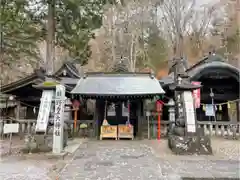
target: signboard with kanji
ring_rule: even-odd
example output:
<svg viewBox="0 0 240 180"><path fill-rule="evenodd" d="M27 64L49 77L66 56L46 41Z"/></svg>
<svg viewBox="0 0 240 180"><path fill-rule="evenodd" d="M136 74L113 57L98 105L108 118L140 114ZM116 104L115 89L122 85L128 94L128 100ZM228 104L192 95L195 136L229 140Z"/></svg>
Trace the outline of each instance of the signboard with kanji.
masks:
<svg viewBox="0 0 240 180"><path fill-rule="evenodd" d="M49 119L49 118L51 107L54 91L52 90L44 90L42 93L42 97L41 99L39 111L37 121L36 128L36 132L46 132Z"/></svg>
<svg viewBox="0 0 240 180"><path fill-rule="evenodd" d="M186 120L186 122L187 132L194 133L196 132L196 119L195 115L194 102L192 92L188 91L184 91L186 92L183 92L184 102L183 102L185 110Z"/></svg>
<svg viewBox="0 0 240 180"><path fill-rule="evenodd" d="M53 153L61 153L61 152L63 149L63 128L64 124L63 120L65 101L65 87L61 85L57 85L56 87L55 98L55 108L54 121L54 125L53 142Z"/></svg>
<svg viewBox="0 0 240 180"><path fill-rule="evenodd" d="M133 132L133 126L131 125L118 125L118 138L129 138L133 140L134 137Z"/></svg>
<svg viewBox="0 0 240 180"><path fill-rule="evenodd" d="M100 140L102 140L104 138L115 138L117 141L117 126L106 125L102 125L101 127Z"/></svg>

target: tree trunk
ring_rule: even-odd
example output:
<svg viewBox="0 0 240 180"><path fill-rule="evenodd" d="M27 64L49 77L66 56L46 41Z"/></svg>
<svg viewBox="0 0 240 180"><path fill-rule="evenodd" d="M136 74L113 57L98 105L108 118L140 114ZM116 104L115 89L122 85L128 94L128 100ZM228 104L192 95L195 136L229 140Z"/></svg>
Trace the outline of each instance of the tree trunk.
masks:
<svg viewBox="0 0 240 180"><path fill-rule="evenodd" d="M47 28L46 51L46 56L45 69L48 76L49 76L53 75L54 71L54 65L55 47L54 49L55 43L54 44L55 40L55 0L51 0L48 4L48 11L47 24Z"/></svg>

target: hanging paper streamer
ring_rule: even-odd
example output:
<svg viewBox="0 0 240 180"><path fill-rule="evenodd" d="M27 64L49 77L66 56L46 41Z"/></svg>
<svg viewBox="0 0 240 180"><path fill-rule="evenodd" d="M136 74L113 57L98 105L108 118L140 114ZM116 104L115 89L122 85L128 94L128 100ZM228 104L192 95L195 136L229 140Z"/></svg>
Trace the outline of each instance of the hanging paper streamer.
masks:
<svg viewBox="0 0 240 180"><path fill-rule="evenodd" d="M216 112L218 109L216 104L215 107Z"/></svg>
<svg viewBox="0 0 240 180"><path fill-rule="evenodd" d="M109 125L108 121L105 119L104 120L102 124L104 126L105 126Z"/></svg>
<svg viewBox="0 0 240 180"><path fill-rule="evenodd" d="M36 114L36 107L33 108L33 113Z"/></svg>
<svg viewBox="0 0 240 180"><path fill-rule="evenodd" d="M230 103L228 101L227 106L228 109L231 108Z"/></svg>
<svg viewBox="0 0 240 180"><path fill-rule="evenodd" d="M206 109L205 105L203 105L203 111L207 110Z"/></svg>
<svg viewBox="0 0 240 180"><path fill-rule="evenodd" d="M219 111L222 111L222 105L219 105Z"/></svg>

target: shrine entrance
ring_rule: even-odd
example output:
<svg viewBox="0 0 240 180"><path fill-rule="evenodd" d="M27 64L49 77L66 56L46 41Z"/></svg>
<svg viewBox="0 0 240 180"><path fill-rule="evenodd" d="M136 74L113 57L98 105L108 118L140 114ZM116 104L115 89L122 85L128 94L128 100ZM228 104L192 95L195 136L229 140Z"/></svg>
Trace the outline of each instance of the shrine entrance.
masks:
<svg viewBox="0 0 240 180"><path fill-rule="evenodd" d="M131 139L138 136L138 127L139 123L138 122L141 118L142 111L141 107L142 105L142 101L140 100L136 100L112 99L110 100L97 100L97 104L96 109L98 112L98 132L97 136L101 137L101 126L105 126L104 121L105 119L105 124L107 121L107 125L112 126L120 126L124 128L125 125L125 130L127 130L131 131L132 128L132 132L127 132L130 133L127 137Z"/></svg>
<svg viewBox="0 0 240 180"><path fill-rule="evenodd" d="M80 79L76 87L72 91L71 93L80 96L80 98L87 100L88 99L94 99L96 103L95 108L94 118L95 124L95 136L101 138L99 139L108 138L121 139L125 138L132 139L135 137L142 138L142 134L144 123L146 119L144 112L144 101L147 99L152 99L156 96L164 94L164 92L159 83L152 74L148 73L136 73L123 72L119 73L91 73L87 74L84 78Z"/></svg>

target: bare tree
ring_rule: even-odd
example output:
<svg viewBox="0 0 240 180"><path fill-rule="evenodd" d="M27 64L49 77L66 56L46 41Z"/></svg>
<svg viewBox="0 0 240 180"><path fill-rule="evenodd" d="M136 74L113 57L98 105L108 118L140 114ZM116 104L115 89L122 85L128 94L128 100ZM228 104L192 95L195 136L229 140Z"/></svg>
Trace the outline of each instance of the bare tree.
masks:
<svg viewBox="0 0 240 180"><path fill-rule="evenodd" d="M212 15L215 9L211 6L212 7L204 6L200 7L196 4L196 0L168 0L163 3L159 6L160 8L159 13L161 17L159 23L163 33L168 40L170 46L172 50L173 55L178 56L184 56L184 38L190 35L197 39L197 43L201 44L201 38L205 36L211 21Z"/></svg>
<svg viewBox="0 0 240 180"><path fill-rule="evenodd" d="M131 1L127 1L129 2L122 3L112 6L110 6L108 10L105 14L103 25L105 29L105 35L106 41L105 39L106 50L111 53L111 57L107 57L108 61L108 70L110 70L114 64L118 61L123 60L127 65L129 71L137 71L136 67L138 59L139 54L141 54L144 47L141 45L139 40L144 37L144 31L146 31L147 27L144 27L149 21L151 17L150 15L150 11L152 7L151 1L137 1L139 2Z"/></svg>

